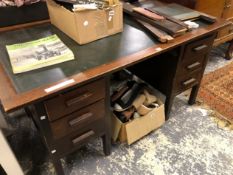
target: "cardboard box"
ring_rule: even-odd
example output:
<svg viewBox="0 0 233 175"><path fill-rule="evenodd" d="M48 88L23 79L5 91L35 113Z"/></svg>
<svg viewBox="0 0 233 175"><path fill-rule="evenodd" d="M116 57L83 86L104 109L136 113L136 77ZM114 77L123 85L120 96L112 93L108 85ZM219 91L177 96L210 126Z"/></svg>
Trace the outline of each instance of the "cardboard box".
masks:
<svg viewBox="0 0 233 175"><path fill-rule="evenodd" d="M123 28L123 17L122 4L120 3L114 6L107 10L88 10L76 12L73 12L58 4L52 0L47 0L47 4L51 23L65 33L74 40L80 44L84 44L101 38L121 32L122 32Z"/></svg>
<svg viewBox="0 0 233 175"><path fill-rule="evenodd" d="M126 123L122 123L113 113L112 118L112 138L114 142L118 139L122 142L127 142L128 146L144 136L148 134L152 131L158 128L164 124L165 120L164 103L160 100L158 98L158 104L160 105L159 107L154 109L150 112L144 116L141 117L130 121Z"/></svg>

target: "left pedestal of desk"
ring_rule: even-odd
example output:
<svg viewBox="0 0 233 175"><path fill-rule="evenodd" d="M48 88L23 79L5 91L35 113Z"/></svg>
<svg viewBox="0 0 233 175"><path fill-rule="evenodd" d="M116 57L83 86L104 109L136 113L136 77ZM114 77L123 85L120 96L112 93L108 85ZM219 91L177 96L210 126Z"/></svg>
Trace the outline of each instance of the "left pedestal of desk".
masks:
<svg viewBox="0 0 233 175"><path fill-rule="evenodd" d="M102 137L104 150L105 155L109 155L111 145L110 128L109 85L109 78L101 78L78 87L61 92L57 95L26 108L27 113L32 117L43 138L55 167L57 174L64 174L60 159L61 158L74 151L91 139L98 137Z"/></svg>

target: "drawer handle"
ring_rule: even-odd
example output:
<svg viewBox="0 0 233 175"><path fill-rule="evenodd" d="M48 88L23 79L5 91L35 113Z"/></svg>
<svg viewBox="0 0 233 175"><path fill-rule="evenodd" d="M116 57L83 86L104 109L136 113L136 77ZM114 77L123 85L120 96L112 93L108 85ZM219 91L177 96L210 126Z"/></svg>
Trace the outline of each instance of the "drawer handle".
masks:
<svg viewBox="0 0 233 175"><path fill-rule="evenodd" d="M74 119L69 121L69 124L71 127L80 123L85 120L89 119L90 118L93 116L93 113L89 112L87 113L86 113Z"/></svg>
<svg viewBox="0 0 233 175"><path fill-rule="evenodd" d="M203 45L193 48L194 51L197 52L207 48L208 46L204 44Z"/></svg>
<svg viewBox="0 0 233 175"><path fill-rule="evenodd" d="M195 63L188 65L187 68L189 70L191 70L195 68L200 66L202 64L199 62L195 62Z"/></svg>
<svg viewBox="0 0 233 175"><path fill-rule="evenodd" d="M85 139L89 137L94 135L96 133L92 130L90 131L89 131L74 139L72 141L73 144L76 144Z"/></svg>
<svg viewBox="0 0 233 175"><path fill-rule="evenodd" d="M182 83L184 84L182 85L186 86L195 82L197 80L194 78L192 78L188 80Z"/></svg>
<svg viewBox="0 0 233 175"><path fill-rule="evenodd" d="M88 92L80 96L74 98L67 101L66 100L66 104L68 107L80 102L90 97L91 95L92 97L92 93Z"/></svg>

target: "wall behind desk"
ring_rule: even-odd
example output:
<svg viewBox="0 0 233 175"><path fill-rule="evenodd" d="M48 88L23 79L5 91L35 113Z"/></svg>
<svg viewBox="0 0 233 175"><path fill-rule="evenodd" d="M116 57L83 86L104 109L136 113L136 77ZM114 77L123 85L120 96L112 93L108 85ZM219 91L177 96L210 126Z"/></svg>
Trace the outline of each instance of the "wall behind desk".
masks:
<svg viewBox="0 0 233 175"><path fill-rule="evenodd" d="M27 5L19 7L0 7L0 28L2 27L6 27L15 25L28 23L38 21L49 19L49 17L47 7L45 2L40 2L29 5Z"/></svg>

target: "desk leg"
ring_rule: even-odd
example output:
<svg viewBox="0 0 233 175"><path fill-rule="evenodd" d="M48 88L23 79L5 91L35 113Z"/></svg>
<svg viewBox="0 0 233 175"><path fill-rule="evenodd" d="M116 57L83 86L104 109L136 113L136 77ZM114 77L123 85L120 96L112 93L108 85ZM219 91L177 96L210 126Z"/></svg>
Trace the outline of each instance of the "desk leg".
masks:
<svg viewBox="0 0 233 175"><path fill-rule="evenodd" d="M56 158L53 158L52 160L55 170L57 174L58 175L64 175L64 171L62 165L61 160Z"/></svg>
<svg viewBox="0 0 233 175"><path fill-rule="evenodd" d="M168 120L169 118L169 117L172 107L175 96L174 95L170 95L169 97L168 95L165 103L165 119Z"/></svg>
<svg viewBox="0 0 233 175"><path fill-rule="evenodd" d="M229 60L233 58L233 39L232 41L231 39L230 44L226 53L226 59Z"/></svg>
<svg viewBox="0 0 233 175"><path fill-rule="evenodd" d="M35 125L40 133L41 136L43 141L46 142L45 145L50 145L52 144L51 141L53 137L52 137L48 120L46 119L43 120L43 122L40 121L39 116L46 116L45 108L44 107L43 103L39 103L35 105L37 106L32 106L25 108L25 111L29 117L31 117L34 122ZM57 175L64 175L64 173L62 165L60 159L60 157L52 154L51 152L52 151L48 149L49 153L49 156L53 164Z"/></svg>
<svg viewBox="0 0 233 175"><path fill-rule="evenodd" d="M103 146L104 153L106 156L110 155L111 151L111 139L108 134L104 134L106 135L102 136Z"/></svg>
<svg viewBox="0 0 233 175"><path fill-rule="evenodd" d="M106 94L107 94L105 100L105 109L106 113L105 120L105 133L102 137L103 147L104 154L107 156L110 155L111 151L111 119L110 115L111 117L110 104L110 77L106 77L106 85L104 86L108 87L105 89L107 89Z"/></svg>
<svg viewBox="0 0 233 175"><path fill-rule="evenodd" d="M192 88L188 103L188 104L192 105L195 104L197 95L198 93L199 87L200 89L200 84L197 85Z"/></svg>

